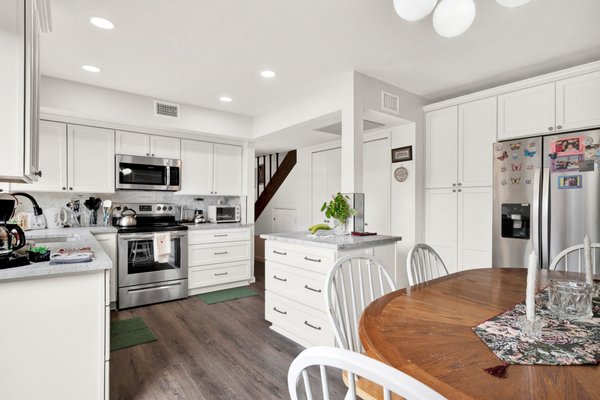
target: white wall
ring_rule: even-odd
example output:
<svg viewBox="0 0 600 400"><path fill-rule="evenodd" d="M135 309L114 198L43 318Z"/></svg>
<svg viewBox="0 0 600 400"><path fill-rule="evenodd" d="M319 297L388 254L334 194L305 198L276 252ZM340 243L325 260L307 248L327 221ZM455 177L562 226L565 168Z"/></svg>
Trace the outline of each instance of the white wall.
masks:
<svg viewBox="0 0 600 400"><path fill-rule="evenodd" d="M46 76L42 76L40 92L41 112L49 114L124 124L133 126L159 129L185 131L206 134L212 134L238 138L252 138L252 117L193 106L180 103L180 119L173 119L154 116L154 98L60 79Z"/></svg>

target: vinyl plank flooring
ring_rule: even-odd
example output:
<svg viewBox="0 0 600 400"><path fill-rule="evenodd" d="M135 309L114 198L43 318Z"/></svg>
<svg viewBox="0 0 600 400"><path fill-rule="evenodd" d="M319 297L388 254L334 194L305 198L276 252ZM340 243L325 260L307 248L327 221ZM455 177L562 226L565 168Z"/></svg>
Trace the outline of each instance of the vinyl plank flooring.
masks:
<svg viewBox="0 0 600 400"><path fill-rule="evenodd" d="M194 296L182 300L115 312L110 316L114 321L141 316L157 337L157 341L117 351L111 353L111 400L169 400L176 399L205 400L284 399L289 398L287 386L287 372L291 361L305 348L269 329L269 323L264 320L264 264L256 263L257 282L250 286L260 295L211 305L207 305ZM344 387L341 379L332 385L338 394L343 392Z"/></svg>

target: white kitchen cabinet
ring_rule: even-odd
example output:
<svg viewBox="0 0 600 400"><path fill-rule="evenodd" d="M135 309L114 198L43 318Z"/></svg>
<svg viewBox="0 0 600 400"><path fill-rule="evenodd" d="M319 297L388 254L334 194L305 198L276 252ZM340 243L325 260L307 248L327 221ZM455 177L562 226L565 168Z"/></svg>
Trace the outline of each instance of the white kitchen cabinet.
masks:
<svg viewBox="0 0 600 400"><path fill-rule="evenodd" d="M426 210L425 221L426 243L435 249L443 260L450 273L457 272L457 255L458 209L457 207L458 201L456 189L442 188L444 189L426 189Z"/></svg>
<svg viewBox="0 0 600 400"><path fill-rule="evenodd" d="M41 150L39 157L39 163L42 174L38 181L31 184L12 184L12 190L15 191L59 192L67 190L68 185L67 180L67 125L64 123L49 121L40 121L39 143Z"/></svg>
<svg viewBox="0 0 600 400"><path fill-rule="evenodd" d="M116 153L141 156L148 156L175 159L180 159L181 156L180 139L178 138L124 131L116 131Z"/></svg>
<svg viewBox="0 0 600 400"><path fill-rule="evenodd" d="M456 106L450 107L426 113L425 119L426 127L426 188L432 188L449 187L458 182L456 163L458 152L458 112Z"/></svg>
<svg viewBox="0 0 600 400"><path fill-rule="evenodd" d="M523 89L499 95L498 98L498 140L505 140L515 138L548 133L556 131L555 122L555 84L552 82Z"/></svg>
<svg viewBox="0 0 600 400"><path fill-rule="evenodd" d="M389 139L385 138L367 142L364 143L363 164L363 190L365 197L364 219L365 223L365 231L374 232L385 235L390 235L390 201L391 163L389 155L391 150Z"/></svg>
<svg viewBox="0 0 600 400"><path fill-rule="evenodd" d="M329 202L333 196L341 190L341 147L328 150L322 151L312 153L311 170L312 194L312 206L313 214L312 219L313 223L319 223L323 222L332 224L335 222L327 219L321 209L324 202Z"/></svg>
<svg viewBox="0 0 600 400"><path fill-rule="evenodd" d="M116 307L117 295L117 238L116 233L98 233L93 236L111 260L113 266L109 273L110 289L109 299L110 303Z"/></svg>
<svg viewBox="0 0 600 400"><path fill-rule="evenodd" d="M556 81L556 128L559 130L569 130L600 126L600 71L562 80Z"/></svg>
<svg viewBox="0 0 600 400"><path fill-rule="evenodd" d="M242 146L215 143L213 153L213 182L214 194L225 195L241 195L242 191Z"/></svg>
<svg viewBox="0 0 600 400"><path fill-rule="evenodd" d="M114 131L109 129L75 125L68 125L68 145L67 178L69 191L91 193L113 193L115 188Z"/></svg>
<svg viewBox="0 0 600 400"><path fill-rule="evenodd" d="M38 139L39 103L39 85L40 81L39 60L40 18L47 18L47 15L41 15L37 0L5 0L0 7L0 46L2 57L0 65L0 127L0 137L3 152L0 161L0 181L27 182L36 181L39 173L38 159L39 147Z"/></svg>

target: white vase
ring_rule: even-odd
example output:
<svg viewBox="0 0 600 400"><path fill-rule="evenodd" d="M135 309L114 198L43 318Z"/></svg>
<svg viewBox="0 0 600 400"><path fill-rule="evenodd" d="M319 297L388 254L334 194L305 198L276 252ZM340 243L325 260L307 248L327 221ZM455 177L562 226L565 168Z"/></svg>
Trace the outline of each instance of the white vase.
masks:
<svg viewBox="0 0 600 400"><path fill-rule="evenodd" d="M336 222L338 223L334 226L333 231L334 234L339 236L346 235L348 234L347 229L347 224L345 223L341 223L338 221Z"/></svg>

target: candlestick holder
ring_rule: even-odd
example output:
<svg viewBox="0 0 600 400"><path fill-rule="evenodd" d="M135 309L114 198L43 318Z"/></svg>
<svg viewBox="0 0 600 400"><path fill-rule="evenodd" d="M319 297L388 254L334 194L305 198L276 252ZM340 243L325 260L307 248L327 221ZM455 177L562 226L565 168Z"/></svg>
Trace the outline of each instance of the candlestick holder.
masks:
<svg viewBox="0 0 600 400"><path fill-rule="evenodd" d="M529 339L536 340L541 339L542 335L542 328L546 325L542 318L538 316L534 316L534 319L532 320L527 319L526 315L518 317L517 322L523 336Z"/></svg>

